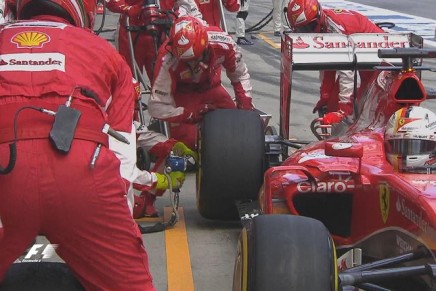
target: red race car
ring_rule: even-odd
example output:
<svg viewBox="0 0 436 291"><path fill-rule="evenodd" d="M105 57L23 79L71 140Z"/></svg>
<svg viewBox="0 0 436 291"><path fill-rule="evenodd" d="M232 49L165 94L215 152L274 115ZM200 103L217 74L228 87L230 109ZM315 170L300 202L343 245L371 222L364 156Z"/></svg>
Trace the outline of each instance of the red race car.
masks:
<svg viewBox="0 0 436 291"><path fill-rule="evenodd" d="M239 241L235 267L234 290L432 290L436 288L433 280L436 276L436 114L419 106L423 101L435 98L434 92L424 88L420 78L421 70L432 70L421 65L424 58L436 58L436 49L425 49L421 38L411 34L360 34L347 36L332 34L288 34L282 39L281 50L282 58L280 120L280 134L266 145L280 145L283 162L266 170L258 198L259 207L242 216L244 225ZM323 125L322 117L312 122L312 128L319 141L300 146L289 139L290 112L292 85L292 73L296 70L371 70L372 74L365 88L355 89L354 113L353 122L342 122L332 127ZM418 118L414 112L423 113L421 132L417 135L406 131L413 129ZM399 150L409 150L398 160ZM408 143L399 144L400 137L407 139ZM427 146L417 143L423 140ZM299 149L290 152L290 147Z"/></svg>

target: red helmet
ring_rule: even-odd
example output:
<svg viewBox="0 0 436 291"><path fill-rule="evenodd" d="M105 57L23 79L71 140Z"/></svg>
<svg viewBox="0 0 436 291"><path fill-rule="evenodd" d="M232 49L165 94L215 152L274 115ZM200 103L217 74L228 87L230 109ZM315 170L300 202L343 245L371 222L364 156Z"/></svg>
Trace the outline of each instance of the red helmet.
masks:
<svg viewBox="0 0 436 291"><path fill-rule="evenodd" d="M96 11L96 0L17 0L17 19L28 19L36 15L52 15L61 17L67 20L72 24L78 27L93 28Z"/></svg>
<svg viewBox="0 0 436 291"><path fill-rule="evenodd" d="M179 59L185 61L190 61L202 58L203 53L207 47L208 43L208 35L204 25L200 20L194 17L190 16L183 16L175 20L172 27L170 32L171 50L174 56Z"/></svg>
<svg viewBox="0 0 436 291"><path fill-rule="evenodd" d="M318 0L291 0L288 5L287 10L287 16L290 26L297 32L312 33L321 31L321 19L323 15L321 7Z"/></svg>

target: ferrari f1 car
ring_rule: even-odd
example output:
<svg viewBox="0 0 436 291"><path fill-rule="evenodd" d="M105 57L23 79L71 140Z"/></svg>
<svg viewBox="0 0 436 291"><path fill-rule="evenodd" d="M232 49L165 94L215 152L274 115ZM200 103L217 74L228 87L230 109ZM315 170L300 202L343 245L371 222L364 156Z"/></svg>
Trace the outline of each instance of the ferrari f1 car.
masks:
<svg viewBox="0 0 436 291"><path fill-rule="evenodd" d="M275 145L280 147L279 164L270 166L265 172L257 201L259 205L241 216L244 226L240 236L235 267L233 290L435 290L436 264L435 260L436 244L436 168L430 164L420 171L399 172L387 161L385 151L384 129L391 115L401 108L419 104L435 97L434 92L424 88L420 78L421 70L429 69L422 66L423 58L436 58L436 49L422 49L422 39L412 34L334 35L290 34L283 37L281 46L282 62L281 72L280 134L266 139L267 153ZM368 70L374 72L366 88L362 88L355 102L355 114L353 123L342 122L326 136L318 135L321 140L307 144L294 151L288 150L293 147L298 148L289 138L292 73L296 70Z"/></svg>

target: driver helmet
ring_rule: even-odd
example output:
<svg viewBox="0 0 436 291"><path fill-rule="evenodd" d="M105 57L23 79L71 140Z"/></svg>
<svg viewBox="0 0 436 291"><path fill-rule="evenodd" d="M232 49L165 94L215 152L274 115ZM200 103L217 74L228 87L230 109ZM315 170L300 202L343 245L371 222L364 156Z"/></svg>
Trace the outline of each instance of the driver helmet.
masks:
<svg viewBox="0 0 436 291"><path fill-rule="evenodd" d="M34 16L39 15L51 15L63 18L70 22L73 25L79 27L93 29L96 12L96 0L17 0L17 19L29 19Z"/></svg>
<svg viewBox="0 0 436 291"><path fill-rule="evenodd" d="M204 25L199 19L191 16L183 16L175 20L170 32L171 50L172 54L178 59L187 62L202 59L204 53L208 45L208 35Z"/></svg>
<svg viewBox="0 0 436 291"><path fill-rule="evenodd" d="M407 108L403 108L397 111L390 117L385 130L385 147L387 160L398 170L403 172L426 166L436 164L436 114L425 108L417 106L412 106Z"/></svg>
<svg viewBox="0 0 436 291"><path fill-rule="evenodd" d="M317 33L322 31L322 23L324 23L324 19L325 17L320 4L319 4L318 0L291 0L288 4L286 12L288 20L290 26L295 32L300 33Z"/></svg>

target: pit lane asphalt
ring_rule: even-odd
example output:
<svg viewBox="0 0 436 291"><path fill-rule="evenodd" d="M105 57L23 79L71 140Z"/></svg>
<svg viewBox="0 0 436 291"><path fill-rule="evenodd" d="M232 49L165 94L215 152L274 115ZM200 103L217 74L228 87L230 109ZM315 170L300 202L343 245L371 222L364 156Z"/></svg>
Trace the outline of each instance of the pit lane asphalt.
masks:
<svg viewBox="0 0 436 291"><path fill-rule="evenodd" d="M198 213L195 202L195 174L188 174L180 195L180 206L181 220L174 229L164 232L143 235L144 243L149 256L150 267L157 290L182 291L211 291L232 290L233 265L237 241L241 227L240 222L217 222L204 219ZM261 110L272 115L271 125L278 126L279 108L279 97L280 39L273 36L272 24L268 23L264 28L253 34L247 34L248 38L253 36L254 45L242 47L244 57L250 72L253 89L253 97L255 105ZM291 136L303 140L315 140L309 128L310 123L315 116L311 113L319 95L318 72L296 72L294 76L293 93L294 98L291 110ZM255 24L267 15L272 5L270 1L254 0L250 3L249 15L247 19L247 28ZM99 34L113 44L114 38L114 30L117 24L117 15L109 13L106 17L104 28L105 32ZM167 194L157 200L157 206L162 215L170 203ZM424 72L423 77L424 82L430 86L436 87L436 75ZM226 13L227 25L230 32L234 31L235 14ZM139 222L143 225L150 225L155 222L148 220ZM225 75L223 75L223 83L231 89ZM100 15L95 23L97 28L100 24ZM436 67L436 62L431 63Z"/></svg>
<svg viewBox="0 0 436 291"><path fill-rule="evenodd" d="M195 174L189 174L181 192L181 203L185 220L183 225L179 222L174 230L168 231L167 234L160 233L144 235L144 241L150 257L150 266L157 290L197 290L201 291L206 290L216 291L231 290L232 284L234 258L236 251L236 246L241 226L238 222L216 222L203 219L199 214L195 205ZM253 46L243 46L242 50L251 76L254 103L261 110L272 115L270 124L278 127L279 105L280 38L273 36L272 24L270 23L257 33L246 35L255 37ZM304 140L315 140L308 126L314 117L312 109L319 95L318 72L296 72L294 76L294 91L295 97L291 110L292 115L291 130L292 136ZM251 2L250 13L246 23L248 28L264 17L271 10L269 1L256 0ZM235 15L226 14L227 26L230 32L234 31ZM169 205L168 197L159 198L157 205L161 207ZM436 73L430 79L424 72L424 79L436 80ZM223 75L223 83L230 88L227 78ZM177 235L168 235L177 230Z"/></svg>

